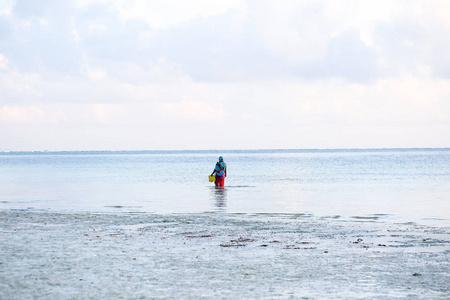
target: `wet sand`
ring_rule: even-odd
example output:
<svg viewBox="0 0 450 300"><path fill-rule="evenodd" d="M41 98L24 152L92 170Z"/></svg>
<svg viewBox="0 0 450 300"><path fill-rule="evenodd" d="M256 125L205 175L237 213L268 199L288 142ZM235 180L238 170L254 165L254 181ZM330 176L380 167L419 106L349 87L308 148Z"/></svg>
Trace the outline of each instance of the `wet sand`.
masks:
<svg viewBox="0 0 450 300"><path fill-rule="evenodd" d="M397 224L374 217L345 220L338 217L322 218L309 215L289 214L230 214L214 213L192 214L112 213L59 213L44 211L9 210L0 212L0 299L231 299L314 299L359 298L382 299L402 298L415 299L450 299L450 228L419 225L414 223Z"/></svg>

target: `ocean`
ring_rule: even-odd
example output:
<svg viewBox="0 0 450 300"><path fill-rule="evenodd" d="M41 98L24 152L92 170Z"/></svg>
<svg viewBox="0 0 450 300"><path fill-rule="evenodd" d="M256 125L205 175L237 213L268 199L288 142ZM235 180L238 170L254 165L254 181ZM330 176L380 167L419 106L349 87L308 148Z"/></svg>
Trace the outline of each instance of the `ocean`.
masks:
<svg viewBox="0 0 450 300"><path fill-rule="evenodd" d="M450 295L449 281L450 243L450 149L379 149L375 150L288 150L232 151L44 152L0 153L0 299L285 299L448 299ZM216 188L207 179L220 155L229 167L224 189Z"/></svg>
<svg viewBox="0 0 450 300"><path fill-rule="evenodd" d="M441 149L283 150L167 151L21 152L0 152L0 210L22 209L79 212L113 212L186 213L220 212L225 213L273 213L306 214L320 217L382 219L429 224L450 225L450 149ZM227 164L228 176L225 181L225 189L217 189L208 179L219 156L223 156Z"/></svg>

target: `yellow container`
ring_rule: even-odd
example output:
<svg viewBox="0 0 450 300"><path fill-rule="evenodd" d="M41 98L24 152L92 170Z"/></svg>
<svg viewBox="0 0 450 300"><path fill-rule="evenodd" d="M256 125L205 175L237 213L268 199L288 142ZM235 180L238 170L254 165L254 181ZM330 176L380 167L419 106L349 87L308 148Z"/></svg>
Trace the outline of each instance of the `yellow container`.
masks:
<svg viewBox="0 0 450 300"><path fill-rule="evenodd" d="M216 180L214 175L209 175L209 182L214 182Z"/></svg>

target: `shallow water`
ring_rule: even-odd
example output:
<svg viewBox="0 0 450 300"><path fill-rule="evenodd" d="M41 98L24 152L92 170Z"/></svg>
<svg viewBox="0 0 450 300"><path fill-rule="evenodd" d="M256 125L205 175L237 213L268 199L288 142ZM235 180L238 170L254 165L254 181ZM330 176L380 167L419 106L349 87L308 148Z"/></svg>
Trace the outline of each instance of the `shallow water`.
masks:
<svg viewBox="0 0 450 300"><path fill-rule="evenodd" d="M320 218L305 214L240 214L218 213L184 214L117 213L58 213L46 211L11 211L0 211L0 299L290 299L393 299L448 299L450 295L450 228L410 224L394 224L372 219L343 220L337 217Z"/></svg>
<svg viewBox="0 0 450 300"><path fill-rule="evenodd" d="M244 151L114 152L0 153L0 299L265 299L324 299L390 299L394 298L445 299L450 298L450 149L322 150ZM223 155L229 166L225 189L216 189L207 179L219 155Z"/></svg>
<svg viewBox="0 0 450 300"><path fill-rule="evenodd" d="M450 224L450 149L385 149L381 150L294 150L250 151L152 151L130 152L64 152L0 153L0 209L47 209L55 211L135 211L161 213L190 213L213 212L242 213L307 213L319 216L366 217L375 216L403 221L442 224ZM216 189L207 179L219 155L223 155L228 165L228 175L225 190Z"/></svg>

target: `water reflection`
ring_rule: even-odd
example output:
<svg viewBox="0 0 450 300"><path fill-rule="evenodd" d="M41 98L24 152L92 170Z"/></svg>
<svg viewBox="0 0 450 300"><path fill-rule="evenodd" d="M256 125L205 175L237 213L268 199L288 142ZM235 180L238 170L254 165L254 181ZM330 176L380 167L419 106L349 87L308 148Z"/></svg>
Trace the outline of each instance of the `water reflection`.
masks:
<svg viewBox="0 0 450 300"><path fill-rule="evenodd" d="M220 211L224 211L226 207L227 195L227 191L225 188L219 187L214 187L211 189L215 203L215 207Z"/></svg>

